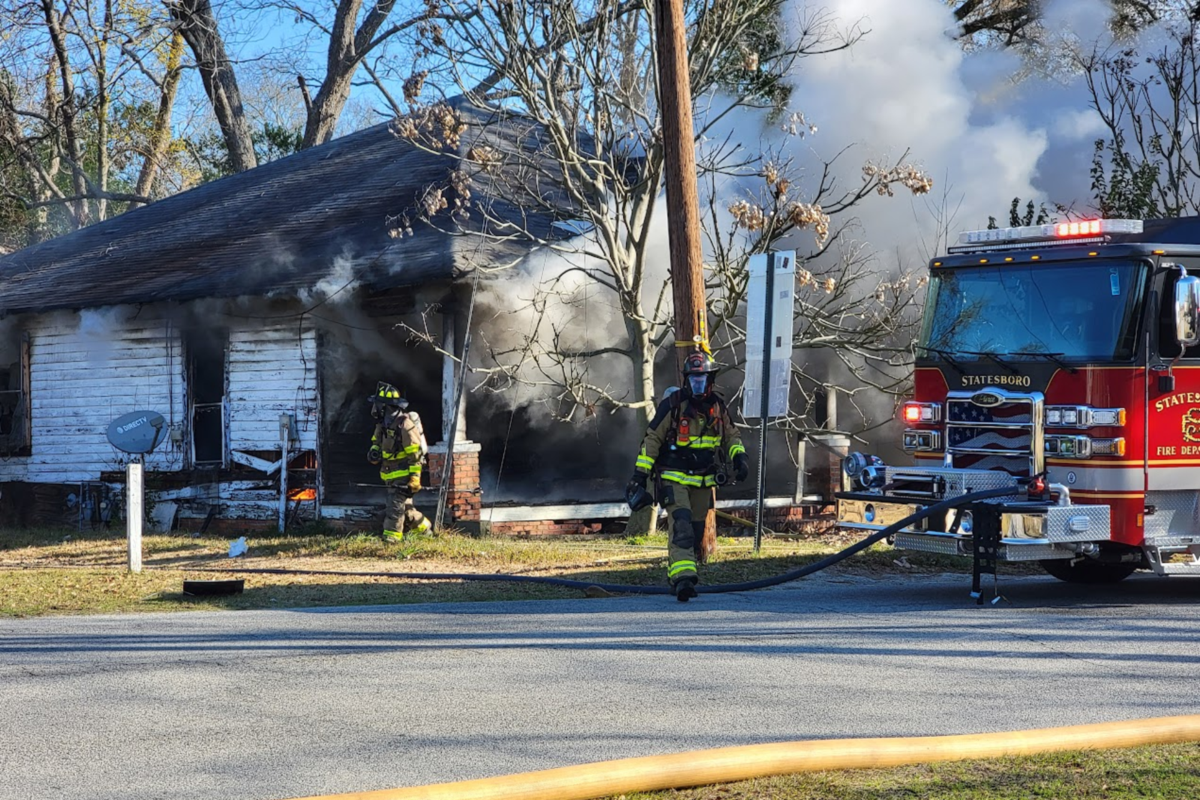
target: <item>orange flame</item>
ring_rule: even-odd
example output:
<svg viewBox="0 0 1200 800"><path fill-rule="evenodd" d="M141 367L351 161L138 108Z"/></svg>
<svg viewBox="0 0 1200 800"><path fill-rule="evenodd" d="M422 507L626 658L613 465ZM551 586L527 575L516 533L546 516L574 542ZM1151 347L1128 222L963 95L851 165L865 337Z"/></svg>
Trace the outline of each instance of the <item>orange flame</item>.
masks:
<svg viewBox="0 0 1200 800"><path fill-rule="evenodd" d="M311 501L316 499L316 490L312 488L307 489L299 489L293 490L288 494L289 500L300 501Z"/></svg>

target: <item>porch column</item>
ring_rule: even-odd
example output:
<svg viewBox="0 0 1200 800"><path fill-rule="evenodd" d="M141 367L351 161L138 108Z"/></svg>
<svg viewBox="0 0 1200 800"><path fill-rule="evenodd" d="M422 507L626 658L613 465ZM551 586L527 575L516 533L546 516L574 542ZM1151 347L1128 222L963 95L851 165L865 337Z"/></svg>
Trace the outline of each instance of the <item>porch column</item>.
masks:
<svg viewBox="0 0 1200 800"><path fill-rule="evenodd" d="M458 377L463 350L462 345L466 333L457 310L458 303L448 303L443 309L442 348L447 355L443 355L442 392L442 440L430 448L428 458L431 487L440 491L447 453L452 451L452 460L447 489L446 520L457 523L479 523L481 496L479 465L481 446L468 438L466 422L466 395L456 407ZM453 428L453 448L449 445Z"/></svg>

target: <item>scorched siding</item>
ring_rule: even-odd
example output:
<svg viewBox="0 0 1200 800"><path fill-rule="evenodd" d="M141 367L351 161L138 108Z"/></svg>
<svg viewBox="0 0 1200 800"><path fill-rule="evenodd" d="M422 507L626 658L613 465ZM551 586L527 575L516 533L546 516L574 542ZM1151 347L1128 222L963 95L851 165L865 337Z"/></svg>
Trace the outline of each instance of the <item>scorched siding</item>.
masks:
<svg viewBox="0 0 1200 800"><path fill-rule="evenodd" d="M318 413L317 386L317 350L315 330L306 322L303 326L294 318L256 321L231 329L229 339L228 376L229 444L233 451L279 450L279 417L285 413L294 415L298 440L292 443L292 454L317 448Z"/></svg>
<svg viewBox="0 0 1200 800"><path fill-rule="evenodd" d="M182 351L178 332L167 320L134 318L132 308L127 315L101 311L78 314L58 313L30 323L30 381L32 449L30 457L0 463L0 476L6 480L22 480L37 483L62 483L98 480L102 471L120 469L129 457L109 445L106 434L109 423L118 416L138 409L160 412L171 426L182 423L186 394L183 380ZM168 439L145 460L149 470L179 470L184 464L183 452ZM24 474L12 474L15 462L24 462Z"/></svg>

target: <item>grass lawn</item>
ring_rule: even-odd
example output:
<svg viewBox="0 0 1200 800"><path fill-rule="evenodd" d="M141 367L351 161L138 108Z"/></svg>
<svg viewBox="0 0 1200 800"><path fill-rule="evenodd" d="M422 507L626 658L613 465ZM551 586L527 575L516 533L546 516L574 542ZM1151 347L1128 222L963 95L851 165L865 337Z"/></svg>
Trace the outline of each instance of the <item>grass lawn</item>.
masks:
<svg viewBox="0 0 1200 800"><path fill-rule="evenodd" d="M318 571L368 573L492 573L551 576L608 584L662 586L665 582L666 542L664 534L643 538L477 538L455 533L410 538L402 544L386 544L373 535L310 527L289 535L247 535L248 553L236 558L228 558L230 539L186 534L144 536L142 573L128 573L127 547L123 531L0 530L0 615L18 617L52 614L119 613L225 608L236 609L580 597L581 590L533 583L426 580L375 575L314 574ZM800 538L767 537L756 555L749 537L721 537L716 554L702 570L702 580L710 585L770 577L811 562L851 544L857 537L828 534ZM849 559L841 569L879 573L968 569L966 560L910 554L903 559L887 545L878 545ZM221 598L202 598L183 595L183 580L230 579L244 579L244 593ZM293 574L237 573L236 569L292 570Z"/></svg>
<svg viewBox="0 0 1200 800"><path fill-rule="evenodd" d="M1200 796L1200 744L1193 743L1115 750L1062 753L978 761L946 762L887 769L833 771L774 777L693 789L622 795L623 800L853 800L1077 800L1192 800Z"/></svg>

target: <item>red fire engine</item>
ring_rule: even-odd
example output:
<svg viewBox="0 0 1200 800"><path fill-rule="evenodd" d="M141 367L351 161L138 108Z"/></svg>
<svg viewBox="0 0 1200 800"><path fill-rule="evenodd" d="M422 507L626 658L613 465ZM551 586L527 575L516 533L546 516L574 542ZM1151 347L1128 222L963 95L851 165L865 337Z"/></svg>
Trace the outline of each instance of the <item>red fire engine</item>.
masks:
<svg viewBox="0 0 1200 800"><path fill-rule="evenodd" d="M1057 579L1091 583L1117 582L1141 568L1163 575L1200 573L1200 276L1200 216L1167 220L1094 220L963 233L957 246L930 263L930 282L914 375L915 398L902 406L903 449L914 457L912 466L889 466L874 457L851 453L843 465L850 498L839 501L839 524L845 528L879 531L930 504L973 491L1019 485L1022 497L1002 502L998 559L1038 562ZM972 521L969 512L949 512L944 519L925 519L895 533L897 548L956 555L972 553Z"/></svg>

